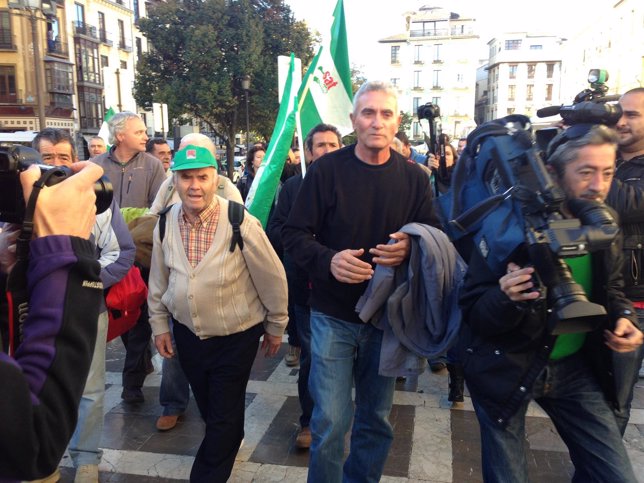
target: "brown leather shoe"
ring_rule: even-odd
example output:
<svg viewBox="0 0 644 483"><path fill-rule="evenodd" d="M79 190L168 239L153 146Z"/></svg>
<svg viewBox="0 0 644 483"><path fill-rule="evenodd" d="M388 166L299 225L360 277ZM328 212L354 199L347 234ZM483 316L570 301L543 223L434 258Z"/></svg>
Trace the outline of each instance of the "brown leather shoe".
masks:
<svg viewBox="0 0 644 483"><path fill-rule="evenodd" d="M161 415L157 420L156 424L156 428L160 431L167 431L173 429L176 425L180 415Z"/></svg>
<svg viewBox="0 0 644 483"><path fill-rule="evenodd" d="M309 449L311 445L312 439L311 432L309 427L305 427L300 430L296 438L295 446L300 449Z"/></svg>

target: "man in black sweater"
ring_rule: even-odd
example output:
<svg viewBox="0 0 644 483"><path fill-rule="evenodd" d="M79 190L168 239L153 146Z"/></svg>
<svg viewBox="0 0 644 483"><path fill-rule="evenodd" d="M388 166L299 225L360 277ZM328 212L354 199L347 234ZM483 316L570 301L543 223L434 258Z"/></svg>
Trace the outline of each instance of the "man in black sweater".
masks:
<svg viewBox="0 0 644 483"><path fill-rule="evenodd" d="M409 237L398 230L411 221L440 226L433 209L429 180L420 169L389 148L400 122L396 92L389 83L367 82L356 92L351 117L358 143L323 156L309 169L282 233L285 251L310 275L312 285L311 308L311 368L309 387L314 403L311 425L312 440L308 481L339 482L343 480L379 481L394 436L388 418L393 401L395 378L379 376L378 371L382 333L373 326L361 322L354 308L374 272L374 264L397 266L409 255ZM354 419L350 454L343 468L344 436L350 428L352 415ZM356 385L355 414L351 398L352 384Z"/></svg>

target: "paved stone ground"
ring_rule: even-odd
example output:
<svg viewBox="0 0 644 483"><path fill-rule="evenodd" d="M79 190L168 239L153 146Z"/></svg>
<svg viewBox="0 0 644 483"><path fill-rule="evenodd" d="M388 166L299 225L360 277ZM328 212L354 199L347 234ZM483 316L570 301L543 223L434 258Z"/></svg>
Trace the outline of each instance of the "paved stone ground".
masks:
<svg viewBox="0 0 644 483"><path fill-rule="evenodd" d="M395 440L387 462L383 482L477 483L481 481L479 428L468 397L461 409L451 409L447 399L447 373L433 374L427 372L418 378L398 383L391 419L395 429ZM160 412L158 401L158 388L160 381L160 359L155 358L155 373L148 377L144 391L146 401L138 405L126 405L121 402L120 370L123 364L124 350L119 340L109 343L108 350L105 428L102 440L104 454L100 469L100 481L112 483L174 483L187 480L194 456L202 438L203 426L193 399L185 416L171 432L161 433L155 429L155 421ZM299 409L296 383L299 369L287 367L282 360L288 346L284 343L279 357L266 359L262 356L256 359L246 397L246 435L231 478L231 482L305 482L308 453L294 448L294 441L298 426ZM531 482L536 483L562 483L570 481L573 469L566 450L549 420L539 408L530 407L527 428ZM625 439L637 476L644 483L644 379L640 379L636 389L633 414ZM72 482L75 473L67 456L62 463L63 483Z"/></svg>

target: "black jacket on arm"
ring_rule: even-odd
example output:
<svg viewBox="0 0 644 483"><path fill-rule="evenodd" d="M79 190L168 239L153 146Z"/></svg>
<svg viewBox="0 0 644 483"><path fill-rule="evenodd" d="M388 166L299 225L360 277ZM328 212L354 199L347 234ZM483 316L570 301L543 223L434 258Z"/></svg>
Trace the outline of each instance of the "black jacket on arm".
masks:
<svg viewBox="0 0 644 483"><path fill-rule="evenodd" d="M528 303L513 303L500 289L498 277L493 274L479 252L475 250L472 254L461 298L463 321L459 344L467 383L473 398L482 405L489 416L503 427L529 394L537 377L548 361L556 338L547 332L547 308L545 300ZM610 351L604 343L602 331L613 327L618 318L625 317L637 325L632 303L623 295L621 239L616 240L609 250L592 253L593 289L590 300L607 308L608 324L588 334L583 350L594 370L607 398L615 405ZM520 266L526 263L517 261Z"/></svg>
<svg viewBox="0 0 644 483"><path fill-rule="evenodd" d="M623 272L626 296L632 301L644 301L644 154L625 162L620 163L616 171L614 180L606 202L610 206L618 213L621 227L624 238L624 252L625 260Z"/></svg>

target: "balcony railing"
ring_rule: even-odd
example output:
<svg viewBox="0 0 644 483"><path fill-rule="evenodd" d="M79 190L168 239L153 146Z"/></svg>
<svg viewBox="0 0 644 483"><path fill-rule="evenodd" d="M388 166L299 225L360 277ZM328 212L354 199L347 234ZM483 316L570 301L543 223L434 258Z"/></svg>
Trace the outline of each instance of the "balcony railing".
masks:
<svg viewBox="0 0 644 483"><path fill-rule="evenodd" d="M64 43L59 40L47 40L47 50L49 54L66 57L68 57L69 51L66 43Z"/></svg>
<svg viewBox="0 0 644 483"><path fill-rule="evenodd" d="M107 31L99 29L98 34L99 32L99 38L102 43L108 46L113 46L113 41L108 38L109 34Z"/></svg>
<svg viewBox="0 0 644 483"><path fill-rule="evenodd" d="M432 29L434 30L416 29L410 30L410 37L433 37L462 36L470 35L474 35L474 30L468 27L468 28L453 27L450 29L445 28L443 29Z"/></svg>
<svg viewBox="0 0 644 483"><path fill-rule="evenodd" d="M96 27L80 21L73 22L74 28L74 35L83 35L89 37L93 39L100 40L98 35L98 31Z"/></svg>
<svg viewBox="0 0 644 483"><path fill-rule="evenodd" d="M132 47L131 43L121 39L118 44L118 48L127 52L132 52Z"/></svg>
<svg viewBox="0 0 644 483"><path fill-rule="evenodd" d="M17 97L17 94L13 93L8 93L10 94L0 94L0 103L7 103L11 104L22 103Z"/></svg>

